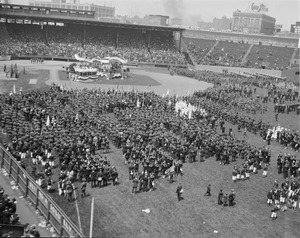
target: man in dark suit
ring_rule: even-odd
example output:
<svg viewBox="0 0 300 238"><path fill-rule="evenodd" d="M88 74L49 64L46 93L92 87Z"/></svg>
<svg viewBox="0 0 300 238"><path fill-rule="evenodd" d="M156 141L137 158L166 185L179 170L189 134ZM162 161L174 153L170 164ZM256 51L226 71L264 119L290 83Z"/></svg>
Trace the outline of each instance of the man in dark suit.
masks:
<svg viewBox="0 0 300 238"><path fill-rule="evenodd" d="M204 196L211 196L211 185L209 184L207 188L207 190Z"/></svg>
<svg viewBox="0 0 300 238"><path fill-rule="evenodd" d="M221 189L218 195L218 205L222 205L223 196L223 192Z"/></svg>
<svg viewBox="0 0 300 238"><path fill-rule="evenodd" d="M181 196L183 192L183 188L182 188L181 184L179 184L176 190L178 201L180 201L182 199Z"/></svg>
<svg viewBox="0 0 300 238"><path fill-rule="evenodd" d="M5 207L5 209L2 214L3 218L2 219L3 224L9 224L10 222L10 220L11 212L9 212L9 208L7 207Z"/></svg>

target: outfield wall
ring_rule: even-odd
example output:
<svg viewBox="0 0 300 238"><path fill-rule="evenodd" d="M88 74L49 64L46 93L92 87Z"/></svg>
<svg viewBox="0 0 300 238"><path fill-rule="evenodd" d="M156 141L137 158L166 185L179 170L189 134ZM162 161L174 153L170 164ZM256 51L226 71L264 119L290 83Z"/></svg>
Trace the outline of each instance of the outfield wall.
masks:
<svg viewBox="0 0 300 238"><path fill-rule="evenodd" d="M35 207L42 215L46 220L47 223L51 224L54 229L60 237L85 237L67 215L63 211L53 200L50 196L43 191L23 168L22 168L14 157L0 145L0 162L1 168L5 169L11 179L15 181L19 189L28 200L33 203Z"/></svg>
<svg viewBox="0 0 300 238"><path fill-rule="evenodd" d="M194 67L198 70L208 70L210 71L222 73L223 69L227 69L229 73L231 72L240 73L244 72L251 73L259 73L271 75L279 77L283 76L282 75L282 71L278 70L259 69L253 68L232 67L226 66L222 66L204 65L198 65Z"/></svg>

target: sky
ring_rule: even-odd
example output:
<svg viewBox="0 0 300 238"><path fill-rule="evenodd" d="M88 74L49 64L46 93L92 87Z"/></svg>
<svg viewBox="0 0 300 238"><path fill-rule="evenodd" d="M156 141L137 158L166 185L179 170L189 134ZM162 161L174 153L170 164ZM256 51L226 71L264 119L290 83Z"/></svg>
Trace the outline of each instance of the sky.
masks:
<svg viewBox="0 0 300 238"><path fill-rule="evenodd" d="M196 25L198 21L211 21L215 17L220 18L224 16L231 17L233 12L238 9L244 12L251 4L253 2L257 5L264 4L269 10L267 14L276 18L276 24L282 24L284 29L289 30L291 24L295 24L296 21L300 21L300 0L80 0L81 3L93 3L99 5L114 6L116 9L116 15L138 16L142 17L147 14L153 14L166 15L171 17L178 17L183 19L185 25ZM28 0L12 0L12 3L23 4L28 4Z"/></svg>

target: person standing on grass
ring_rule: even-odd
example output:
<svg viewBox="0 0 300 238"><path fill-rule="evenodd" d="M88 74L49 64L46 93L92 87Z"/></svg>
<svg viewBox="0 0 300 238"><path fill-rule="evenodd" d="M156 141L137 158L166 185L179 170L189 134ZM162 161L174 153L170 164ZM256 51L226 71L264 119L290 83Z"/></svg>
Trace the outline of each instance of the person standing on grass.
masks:
<svg viewBox="0 0 300 238"><path fill-rule="evenodd" d="M70 181L68 181L66 185L67 195L67 197L68 201L72 201L73 200L72 195L73 191L73 187Z"/></svg>
<svg viewBox="0 0 300 238"><path fill-rule="evenodd" d="M228 195L227 193L224 197L223 195L223 206L226 207L228 206Z"/></svg>
<svg viewBox="0 0 300 238"><path fill-rule="evenodd" d="M273 192L274 191L270 190L267 195L268 200L267 201L268 206L271 206L273 202Z"/></svg>
<svg viewBox="0 0 300 238"><path fill-rule="evenodd" d="M294 194L291 199L292 201L292 209L295 210L297 209L297 205L299 197L297 193L294 193Z"/></svg>
<svg viewBox="0 0 300 238"><path fill-rule="evenodd" d="M267 166L266 164L263 170L263 174L262 172L263 177L267 177L268 168L268 164Z"/></svg>
<svg viewBox="0 0 300 238"><path fill-rule="evenodd" d="M243 131L243 134L245 138L247 135L247 128L245 127Z"/></svg>
<svg viewBox="0 0 300 238"><path fill-rule="evenodd" d="M176 192L178 200L179 201L182 199L181 194L182 196L183 190L183 189L180 183L179 182L178 188L177 186Z"/></svg>
<svg viewBox="0 0 300 238"><path fill-rule="evenodd" d="M86 189L87 185L86 180L85 178L82 179L81 192L81 198L86 197Z"/></svg>
<svg viewBox="0 0 300 238"><path fill-rule="evenodd" d="M222 203L223 196L223 192L221 189L218 195L218 205L222 205L223 201Z"/></svg>
<svg viewBox="0 0 300 238"><path fill-rule="evenodd" d="M138 183L139 181L137 177L136 176L133 180L133 184L132 193L135 193L136 194L138 186Z"/></svg>
<svg viewBox="0 0 300 238"><path fill-rule="evenodd" d="M93 171L90 173L91 184L91 188L92 188L96 187L96 183L97 179L96 181L97 174L95 170L91 170Z"/></svg>
<svg viewBox="0 0 300 238"><path fill-rule="evenodd" d="M209 184L207 188L207 190L204 196L211 196L211 185Z"/></svg>
<svg viewBox="0 0 300 238"><path fill-rule="evenodd" d="M234 189L232 189L230 194L229 195L228 199L229 201L229 206L234 206L235 203L234 202L236 195L235 197Z"/></svg>
<svg viewBox="0 0 300 238"><path fill-rule="evenodd" d="M271 211L271 216L272 220L278 219L277 218L277 210L276 206L274 206Z"/></svg>

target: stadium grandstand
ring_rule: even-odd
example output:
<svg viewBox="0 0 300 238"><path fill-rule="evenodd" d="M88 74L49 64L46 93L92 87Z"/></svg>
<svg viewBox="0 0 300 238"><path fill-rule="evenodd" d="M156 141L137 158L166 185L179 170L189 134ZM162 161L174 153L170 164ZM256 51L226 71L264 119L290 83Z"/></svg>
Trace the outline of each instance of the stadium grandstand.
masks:
<svg viewBox="0 0 300 238"><path fill-rule="evenodd" d="M279 70L283 70L294 64L294 59L299 59L298 39L282 37L259 35L247 35L239 33L219 32L196 30L186 30L183 35L184 37L184 42L187 46L189 52L196 63L196 64L238 67L257 68Z"/></svg>
<svg viewBox="0 0 300 238"><path fill-rule="evenodd" d="M298 39L292 38L240 33L207 31L186 29L174 27L156 26L101 22L96 19L94 11L79 10L48 7L0 4L0 22L1 36L0 55L9 55L13 58L40 57L48 59L74 60L75 54L88 58L102 58L106 56L115 56L123 58L134 64L141 63L162 64L166 66L171 64L182 65L193 64L270 69L283 70L295 64L295 59L299 58L299 53L297 54Z"/></svg>
<svg viewBox="0 0 300 238"><path fill-rule="evenodd" d="M72 60L76 53L83 57L91 58L109 56L117 56L136 63L143 62L170 65L168 64L187 65L186 56L179 51L179 44L175 42L174 33L179 33L184 30L179 28L153 26L149 26L115 23L109 23L101 22L95 19L93 11L74 10L66 9L4 4L0 4L1 29L3 33L1 37L3 42L0 47L0 55L9 55L20 58L35 56L35 57L52 58L59 57L62 59L67 59Z"/></svg>

